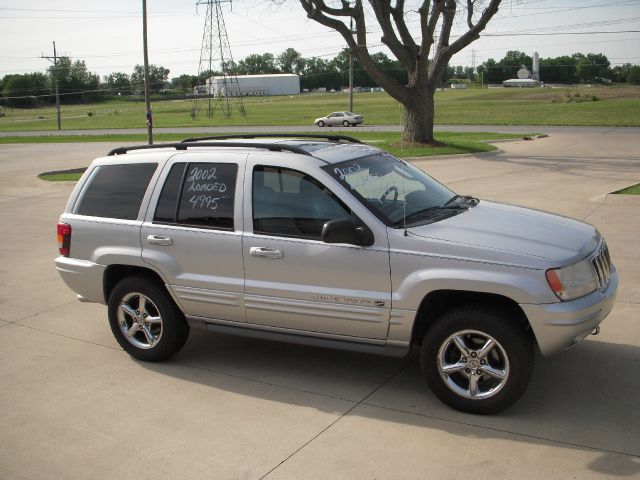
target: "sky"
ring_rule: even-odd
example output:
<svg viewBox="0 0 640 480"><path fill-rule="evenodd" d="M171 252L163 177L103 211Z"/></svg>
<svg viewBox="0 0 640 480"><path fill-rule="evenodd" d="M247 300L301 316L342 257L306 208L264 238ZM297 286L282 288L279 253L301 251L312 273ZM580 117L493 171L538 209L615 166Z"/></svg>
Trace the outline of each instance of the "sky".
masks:
<svg viewBox="0 0 640 480"><path fill-rule="evenodd" d="M113 72L131 73L135 65L143 63L142 34L142 0L112 0L108 2L69 0L46 2L39 0L0 0L0 77L14 73L44 72L50 63L41 56L52 56L55 40L58 54L85 61L88 70L103 76ZM490 58L498 60L509 50L519 50L531 55L536 51L543 57L553 57L575 53L604 53L613 65L627 63L640 64L640 0L592 0L580 1L558 0L503 0L500 10L485 30L485 35L455 56L449 64L467 66L478 65ZM339 34L308 19L297 0L235 0L221 4L233 57L236 61L254 53L271 53L276 56L288 48L293 47L305 57L334 58L346 44ZM207 5L196 5L196 0L147 0L149 56L150 63L170 69L170 78L184 74L197 74ZM370 45L376 45L372 51L383 51L391 56L380 44L380 31L373 19L368 25ZM406 18L410 28L418 37L419 27L416 14L409 13ZM452 34L461 33L466 25L457 21Z"/></svg>

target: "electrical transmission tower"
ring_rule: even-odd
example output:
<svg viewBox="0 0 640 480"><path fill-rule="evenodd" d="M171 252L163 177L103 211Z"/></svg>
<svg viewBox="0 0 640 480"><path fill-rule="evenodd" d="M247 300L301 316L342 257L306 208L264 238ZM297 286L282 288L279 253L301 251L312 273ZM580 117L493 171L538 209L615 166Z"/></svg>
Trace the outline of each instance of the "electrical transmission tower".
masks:
<svg viewBox="0 0 640 480"><path fill-rule="evenodd" d="M231 3L231 0L197 0L196 5L206 4L207 8L198 73L198 77L205 76L205 86L196 87L191 117L195 120L202 110L206 111L207 117L211 118L217 109L221 110L225 118L230 118L233 108L237 109L242 116L246 115L237 76L235 72L233 59L221 7L223 3ZM214 70L219 64L220 74L213 78Z"/></svg>

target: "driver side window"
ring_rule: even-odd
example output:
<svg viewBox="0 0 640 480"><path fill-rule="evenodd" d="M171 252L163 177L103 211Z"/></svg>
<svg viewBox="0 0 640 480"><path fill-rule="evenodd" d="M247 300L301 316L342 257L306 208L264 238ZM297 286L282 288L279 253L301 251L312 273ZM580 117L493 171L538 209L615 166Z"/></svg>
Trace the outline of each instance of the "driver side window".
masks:
<svg viewBox="0 0 640 480"><path fill-rule="evenodd" d="M330 220L346 219L351 218L351 211L330 191L315 179L301 172L287 168L264 166L255 166L253 173L252 202L254 233L280 236L295 237L320 240L323 224Z"/></svg>

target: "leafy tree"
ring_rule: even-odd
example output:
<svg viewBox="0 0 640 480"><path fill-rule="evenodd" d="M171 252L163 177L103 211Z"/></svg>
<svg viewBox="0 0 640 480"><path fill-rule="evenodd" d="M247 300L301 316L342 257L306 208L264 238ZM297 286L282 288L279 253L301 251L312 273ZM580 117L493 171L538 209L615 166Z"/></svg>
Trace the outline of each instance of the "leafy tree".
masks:
<svg viewBox="0 0 640 480"><path fill-rule="evenodd" d="M422 2L419 6L405 5L405 0L368 0L378 25L373 27L367 25L368 20L362 0L355 0L351 3L345 0L299 0L309 18L340 33L345 40L349 49L374 81L386 90L388 94L402 104L405 110L405 121L404 136L407 141L427 143L433 142L434 100L435 91L451 57L479 38L480 34L498 10L501 0L438 0ZM369 33L378 27L382 30L382 40L406 71L408 79L407 85L399 83L396 78L380 68L372 58L368 43ZM463 18L468 28L463 34L452 41L451 32L457 16ZM418 19L420 27L420 38L415 38L411 35L408 23ZM355 30L349 26L352 20ZM434 56L429 55L434 48Z"/></svg>
<svg viewBox="0 0 640 480"><path fill-rule="evenodd" d="M484 78L483 79L485 83L489 83L494 84L500 83L504 80L503 75L502 69L494 59L491 58L482 64L482 70L484 74Z"/></svg>
<svg viewBox="0 0 640 480"><path fill-rule="evenodd" d="M335 89L339 87L337 80L337 76L333 67L329 65L329 62L321 58L313 57L306 60L301 75L301 88L306 89L313 89L320 88Z"/></svg>
<svg viewBox="0 0 640 480"><path fill-rule="evenodd" d="M629 68L629 71L627 75L627 83L632 84L636 85L640 84L640 65L634 65Z"/></svg>
<svg viewBox="0 0 640 480"><path fill-rule="evenodd" d="M48 71L52 78L58 78L59 91L65 98L66 103L72 102L77 103L85 101L94 101L100 99L103 95L100 89L100 77L88 71L84 60L76 60L74 63L71 58L62 56L58 60L57 66L50 66Z"/></svg>
<svg viewBox="0 0 640 480"><path fill-rule="evenodd" d="M525 65L531 72L532 66L532 57L521 51L508 51L500 62L502 69L504 80L512 78L517 78L517 72Z"/></svg>
<svg viewBox="0 0 640 480"><path fill-rule="evenodd" d="M577 58L576 56L565 56L567 55L554 58L540 58L540 76L542 81L549 83L566 83L568 84L577 82L576 70Z"/></svg>
<svg viewBox="0 0 640 480"><path fill-rule="evenodd" d="M475 81L476 80L476 76L475 69L472 67L467 67L464 69L464 73L465 77L466 78L471 81Z"/></svg>
<svg viewBox="0 0 640 480"><path fill-rule="evenodd" d="M280 70L284 73L292 73L299 74L304 68L305 60L298 51L292 48L288 48L281 54L277 58L277 65Z"/></svg>
<svg viewBox="0 0 640 480"><path fill-rule="evenodd" d="M119 72L115 72L110 74L104 78L104 83L109 90L112 95L115 94L115 95L120 94L127 95L131 94L131 81L130 77L125 73Z"/></svg>
<svg viewBox="0 0 640 480"><path fill-rule="evenodd" d="M149 65L149 88L151 93L159 93L164 88L169 76L170 70L161 66ZM140 93L144 91L144 67L141 65L136 65L130 79L132 91L135 93Z"/></svg>
<svg viewBox="0 0 640 480"><path fill-rule="evenodd" d="M337 79L339 83L338 88L345 88L349 83L349 48L343 48L329 63L333 68L334 71L337 75ZM362 74L363 69L357 58L353 58L353 84L359 86L363 86L362 81Z"/></svg>
<svg viewBox="0 0 640 480"><path fill-rule="evenodd" d="M266 53L262 54L253 54L248 56L244 59L239 61L237 65L237 73L241 75L271 74L278 73L278 68L276 67L274 55L270 53Z"/></svg>
<svg viewBox="0 0 640 480"><path fill-rule="evenodd" d="M608 77L609 73L610 63L607 57L603 54L595 54L589 53L578 61L576 68L576 74L579 81L586 82L595 80L598 77Z"/></svg>
<svg viewBox="0 0 640 480"><path fill-rule="evenodd" d="M632 68L632 64L626 63L622 65L617 65L612 68L610 73L612 81L616 82L621 83L627 82L627 78L631 68Z"/></svg>
<svg viewBox="0 0 640 480"><path fill-rule="evenodd" d="M54 98L47 96L51 94L48 77L42 73L29 73L31 74L8 75L3 78L2 85L2 89L3 103L8 106L16 108L24 108L36 106L42 103L53 101Z"/></svg>
<svg viewBox="0 0 640 480"><path fill-rule="evenodd" d="M183 74L178 77L171 78L171 87L176 90L186 93L192 93L195 86L198 85L198 77L193 75ZM214 75L208 75L209 77Z"/></svg>

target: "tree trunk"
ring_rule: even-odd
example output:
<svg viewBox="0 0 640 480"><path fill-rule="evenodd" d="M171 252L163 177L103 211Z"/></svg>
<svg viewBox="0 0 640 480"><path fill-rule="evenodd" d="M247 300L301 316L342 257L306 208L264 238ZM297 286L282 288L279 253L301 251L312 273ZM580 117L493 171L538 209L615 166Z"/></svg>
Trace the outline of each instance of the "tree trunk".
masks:
<svg viewBox="0 0 640 480"><path fill-rule="evenodd" d="M419 92L415 91L410 96L412 101L404 105L405 111L405 123L403 137L403 141L414 143L421 143L430 144L434 143L433 126L434 128L434 98L435 90L428 87L423 87Z"/></svg>

